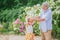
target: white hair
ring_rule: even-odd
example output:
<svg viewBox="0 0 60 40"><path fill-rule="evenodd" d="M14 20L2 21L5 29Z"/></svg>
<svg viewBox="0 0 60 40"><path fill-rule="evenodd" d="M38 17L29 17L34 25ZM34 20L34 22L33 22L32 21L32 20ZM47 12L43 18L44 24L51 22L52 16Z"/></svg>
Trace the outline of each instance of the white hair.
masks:
<svg viewBox="0 0 60 40"><path fill-rule="evenodd" d="M42 6L43 5L46 5L49 9L49 5L48 2L43 2Z"/></svg>

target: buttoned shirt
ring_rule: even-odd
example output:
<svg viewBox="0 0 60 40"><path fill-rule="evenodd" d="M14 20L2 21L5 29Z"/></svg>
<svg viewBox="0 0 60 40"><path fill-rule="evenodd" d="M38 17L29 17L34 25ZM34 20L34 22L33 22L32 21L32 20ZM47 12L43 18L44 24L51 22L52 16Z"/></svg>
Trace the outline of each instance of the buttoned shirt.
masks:
<svg viewBox="0 0 60 40"><path fill-rule="evenodd" d="M41 9L39 14L40 18L44 18L44 21L40 22L39 25L39 29L43 30L41 31L43 32L47 32L48 30L52 30L52 13L50 9L47 9L44 13L44 11L45 10Z"/></svg>

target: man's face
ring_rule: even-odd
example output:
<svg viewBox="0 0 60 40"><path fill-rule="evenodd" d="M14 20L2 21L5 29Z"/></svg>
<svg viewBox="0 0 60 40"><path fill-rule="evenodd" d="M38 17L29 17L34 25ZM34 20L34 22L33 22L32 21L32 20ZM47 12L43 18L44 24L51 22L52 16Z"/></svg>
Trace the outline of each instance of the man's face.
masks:
<svg viewBox="0 0 60 40"><path fill-rule="evenodd" d="M42 5L42 8L44 11L48 9L47 5Z"/></svg>

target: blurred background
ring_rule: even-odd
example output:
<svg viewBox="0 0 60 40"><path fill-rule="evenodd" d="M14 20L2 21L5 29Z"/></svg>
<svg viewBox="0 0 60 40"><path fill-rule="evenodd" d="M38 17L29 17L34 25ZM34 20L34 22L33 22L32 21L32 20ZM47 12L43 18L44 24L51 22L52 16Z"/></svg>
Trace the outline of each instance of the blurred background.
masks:
<svg viewBox="0 0 60 40"><path fill-rule="evenodd" d="M42 3L46 1L48 2L52 11L52 18L53 16L52 25L53 28L52 33L52 37L55 38L59 39L60 40L60 0L0 0L0 35L12 35L10 34L18 35L25 35L25 28L24 21L25 23L26 10L25 9L29 7L31 7L37 4L40 4L40 7ZM38 28L38 23L35 23L33 26L34 30L34 34L37 36L41 35L40 34ZM16 22L17 21L21 23L14 24L14 22ZM21 28L22 25L22 30ZM38 13L37 11L36 13Z"/></svg>

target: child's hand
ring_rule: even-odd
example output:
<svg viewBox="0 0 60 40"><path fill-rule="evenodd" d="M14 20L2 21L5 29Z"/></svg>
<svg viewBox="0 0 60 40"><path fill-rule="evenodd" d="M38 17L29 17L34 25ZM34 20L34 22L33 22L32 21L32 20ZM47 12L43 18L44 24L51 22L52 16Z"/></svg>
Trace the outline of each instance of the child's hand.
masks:
<svg viewBox="0 0 60 40"><path fill-rule="evenodd" d="M38 16L36 16L35 19L36 21L40 21L40 17Z"/></svg>

